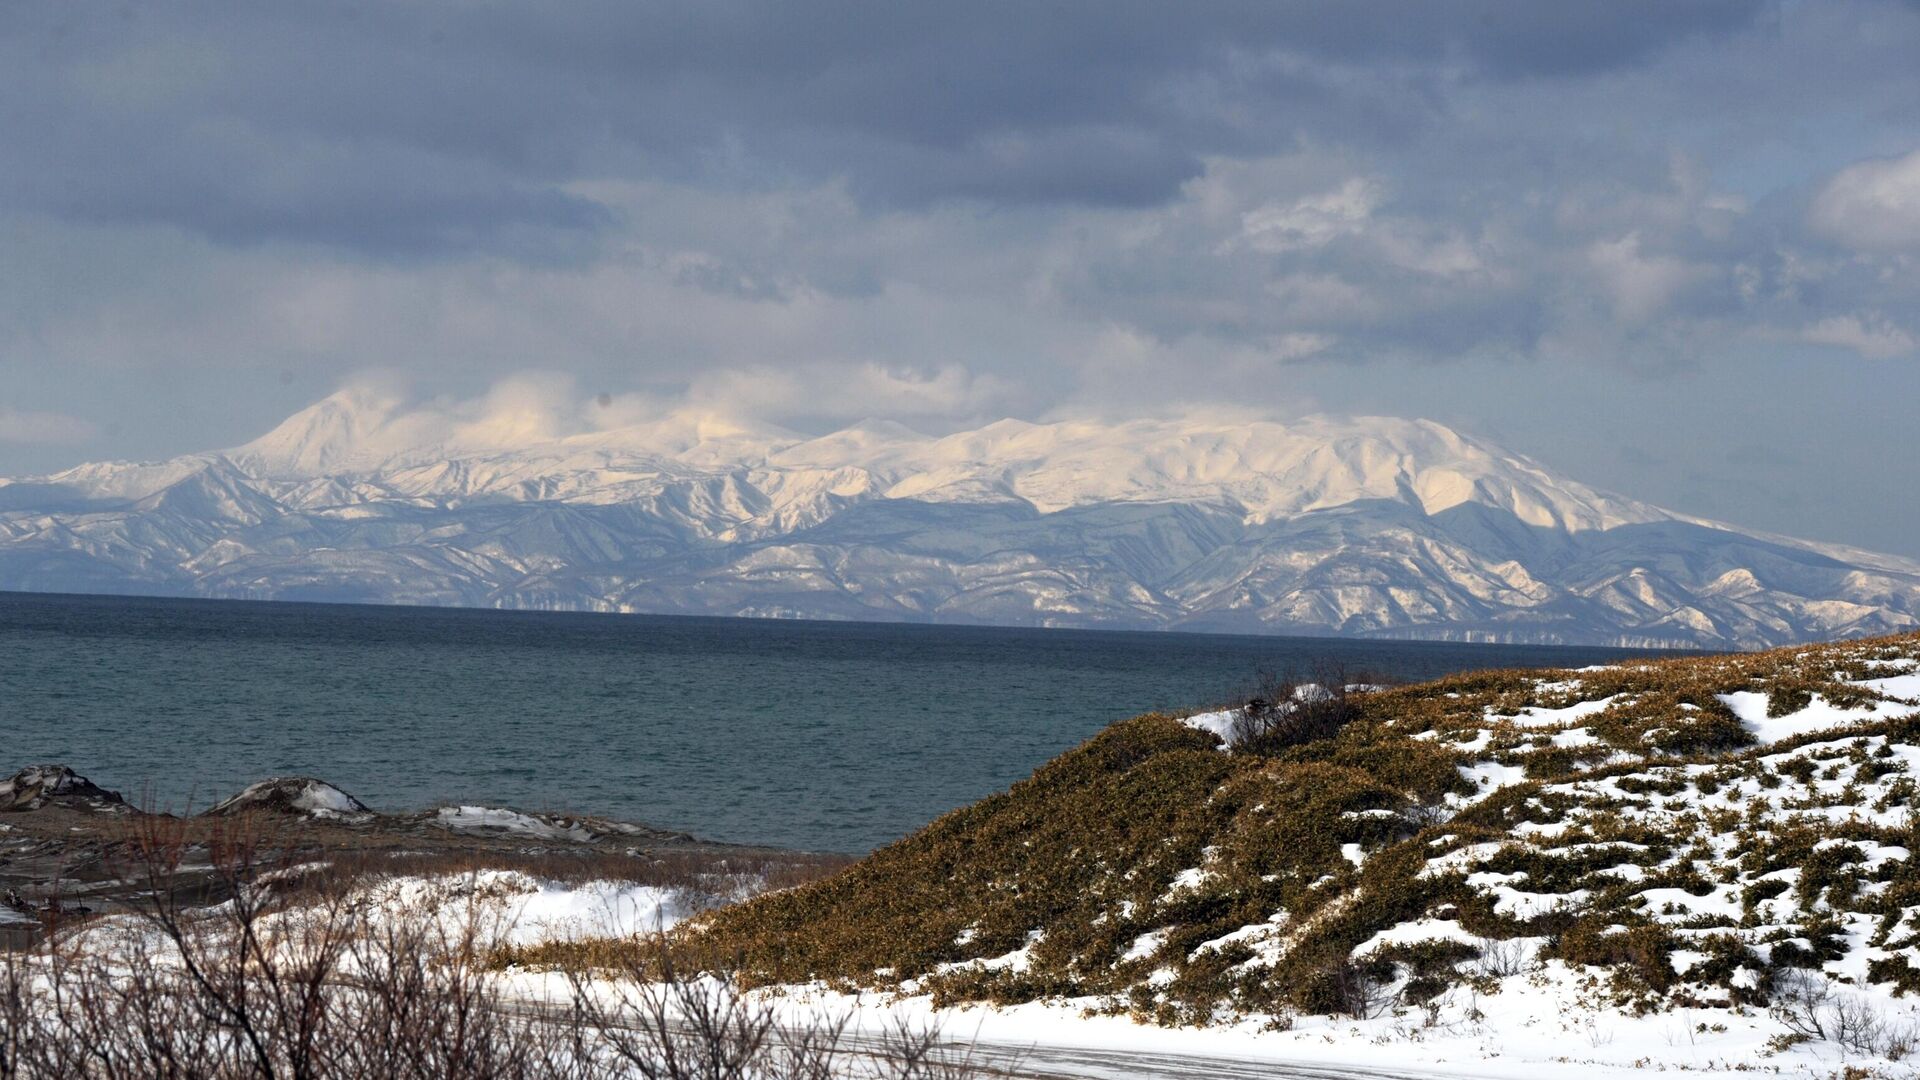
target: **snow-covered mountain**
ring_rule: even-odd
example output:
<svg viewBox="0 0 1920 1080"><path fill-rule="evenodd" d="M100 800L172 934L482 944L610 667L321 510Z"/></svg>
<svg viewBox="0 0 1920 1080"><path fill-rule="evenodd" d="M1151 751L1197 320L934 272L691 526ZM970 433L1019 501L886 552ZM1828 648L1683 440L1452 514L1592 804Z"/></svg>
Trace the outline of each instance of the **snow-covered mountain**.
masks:
<svg viewBox="0 0 1920 1080"><path fill-rule="evenodd" d="M0 484L0 588L618 611L1336 634L1378 637L1751 647L1920 627L1920 562L1756 533L1669 512L1559 478L1536 463L1425 420L1311 418L1284 424L1193 419L1032 424L1009 419L939 439L871 420L817 439L683 411L583 433L555 433L538 413L415 410L365 388L322 400L246 446L158 463L104 463Z"/></svg>

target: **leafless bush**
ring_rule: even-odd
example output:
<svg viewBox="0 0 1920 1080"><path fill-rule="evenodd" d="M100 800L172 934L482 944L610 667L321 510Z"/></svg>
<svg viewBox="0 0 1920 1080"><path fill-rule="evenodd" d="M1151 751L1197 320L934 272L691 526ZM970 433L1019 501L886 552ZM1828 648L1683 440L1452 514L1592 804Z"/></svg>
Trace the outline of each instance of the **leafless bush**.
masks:
<svg viewBox="0 0 1920 1080"><path fill-rule="evenodd" d="M1532 952L1527 942L1515 939L1481 938L1478 943L1479 956L1474 962L1474 973L1494 978L1505 978L1523 973L1533 966Z"/></svg>
<svg viewBox="0 0 1920 1080"><path fill-rule="evenodd" d="M1886 1023L1879 1010L1866 1000L1852 995L1837 997L1829 1008L1830 1028L1833 1040L1849 1050L1862 1053L1877 1053L1885 1039Z"/></svg>
<svg viewBox="0 0 1920 1080"><path fill-rule="evenodd" d="M1311 676L1263 676L1255 694L1242 706L1229 731L1228 744L1238 752L1273 753L1294 746L1331 737L1358 715L1351 691L1351 676L1342 665L1327 663L1314 666Z"/></svg>
<svg viewBox="0 0 1920 1080"><path fill-rule="evenodd" d="M1835 996L1832 985L1824 978L1799 969L1785 969L1775 974L1770 1011L1772 1016L1794 1033L1812 1039L1828 1039L1827 1018Z"/></svg>
<svg viewBox="0 0 1920 1080"><path fill-rule="evenodd" d="M588 971L570 970L574 1001L587 1029L600 1034L606 1055L633 1075L652 1080L712 1077L733 1080L826 1080L848 1076L888 1080L964 1080L981 1075L968 1050L951 1045L936 1026L917 1025L898 1017L876 1036L861 1036L851 1031L849 1014L821 1016L796 1026L782 1023L772 1003L743 994L728 963L708 961L689 966L663 935L656 935L646 949L624 952L624 970L613 971L611 982L598 981Z"/></svg>
<svg viewBox="0 0 1920 1080"><path fill-rule="evenodd" d="M1348 958L1336 962L1331 971L1332 988L1339 1002L1339 1013L1355 1019L1371 1019L1381 1015L1395 1001L1384 972L1375 964Z"/></svg>
<svg viewBox="0 0 1920 1080"><path fill-rule="evenodd" d="M1829 1040L1854 1053L1881 1055L1897 1060L1911 1053L1917 1037L1912 1026L1891 1024L1876 1005L1865 996L1837 991L1831 982L1818 974L1798 969L1788 969L1775 974L1770 1014L1795 1034L1810 1039Z"/></svg>
<svg viewBox="0 0 1920 1080"><path fill-rule="evenodd" d="M509 1000L485 965L497 928L486 924L479 904L464 913L370 909L343 891L275 890L252 826L238 821L204 848L224 899L210 907L177 886L188 849L176 827L158 819L139 835L132 869L151 894L137 918L95 922L26 953L0 953L0 1080L176 1078L180 1080L329 1080L378 1076L398 1080L604 1080L635 1076L665 1080L811 1080L862 1075L889 1080L944 1080L977 1074L933 1032L907 1027L853 1047L844 1017L781 1024L771 1004L743 993L717 964L718 974L661 965L608 981L577 978L573 1000L560 1005Z"/></svg>
<svg viewBox="0 0 1920 1080"><path fill-rule="evenodd" d="M1431 826L1443 824L1452 819L1453 810L1442 803L1428 803L1414 802L1402 809L1399 813L1400 818L1415 832Z"/></svg>

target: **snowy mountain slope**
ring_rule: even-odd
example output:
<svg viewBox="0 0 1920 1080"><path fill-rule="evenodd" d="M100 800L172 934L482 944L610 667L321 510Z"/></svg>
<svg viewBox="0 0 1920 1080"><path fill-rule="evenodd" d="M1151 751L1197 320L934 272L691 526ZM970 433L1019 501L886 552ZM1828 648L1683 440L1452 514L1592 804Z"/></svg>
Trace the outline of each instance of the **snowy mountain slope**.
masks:
<svg viewBox="0 0 1920 1080"><path fill-rule="evenodd" d="M102 463L0 485L0 588L659 612L1345 634L1391 637L1751 647L1920 626L1920 562L1737 530L1590 489L1499 448L1430 422L1372 418L1237 423L1201 418L1037 424L1007 420L937 439L874 420L816 439L685 411L595 430L559 434L537 417L413 409L363 388L332 395L246 446L154 464Z"/></svg>

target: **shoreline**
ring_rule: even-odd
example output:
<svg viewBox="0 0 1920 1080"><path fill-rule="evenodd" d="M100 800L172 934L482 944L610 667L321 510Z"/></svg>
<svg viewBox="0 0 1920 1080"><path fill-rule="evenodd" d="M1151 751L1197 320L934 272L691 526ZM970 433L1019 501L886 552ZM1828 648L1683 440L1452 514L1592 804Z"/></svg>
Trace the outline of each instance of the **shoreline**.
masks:
<svg viewBox="0 0 1920 1080"><path fill-rule="evenodd" d="M77 919L127 913L151 894L153 850L172 848L167 891L196 904L218 903L234 888L221 864L241 854L253 867L288 873L322 866L342 875L516 871L553 881L614 880L691 888L704 874L745 872L777 882L816 877L853 861L854 856L706 840L689 834L603 817L462 804L391 813L374 810L329 782L309 777L270 777L191 816L142 809L63 764L27 767L0 781L0 949L29 946Z"/></svg>

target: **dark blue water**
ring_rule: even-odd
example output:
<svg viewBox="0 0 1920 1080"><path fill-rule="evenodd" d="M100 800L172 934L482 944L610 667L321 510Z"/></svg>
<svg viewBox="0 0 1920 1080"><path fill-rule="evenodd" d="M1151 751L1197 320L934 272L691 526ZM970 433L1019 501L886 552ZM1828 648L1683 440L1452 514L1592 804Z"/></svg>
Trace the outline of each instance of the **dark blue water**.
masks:
<svg viewBox="0 0 1920 1080"><path fill-rule="evenodd" d="M0 593L0 777L27 763L66 762L97 782L175 809L206 805L256 779L283 773L320 775L382 810L458 801L607 814L729 840L826 850L863 851L1000 788L1111 722L1147 710L1213 704L1250 685L1260 671L1304 670L1319 657L1383 675L1420 678L1482 666L1577 666L1621 657L1613 650L1191 635L513 612Z"/></svg>

